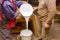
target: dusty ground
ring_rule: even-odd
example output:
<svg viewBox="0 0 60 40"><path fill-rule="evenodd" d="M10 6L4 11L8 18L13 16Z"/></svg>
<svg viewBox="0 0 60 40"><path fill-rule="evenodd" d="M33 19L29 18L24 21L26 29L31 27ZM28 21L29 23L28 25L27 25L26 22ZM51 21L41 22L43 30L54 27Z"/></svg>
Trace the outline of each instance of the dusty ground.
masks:
<svg viewBox="0 0 60 40"><path fill-rule="evenodd" d="M60 40L60 23L56 23L51 27L49 35L49 39L54 40Z"/></svg>

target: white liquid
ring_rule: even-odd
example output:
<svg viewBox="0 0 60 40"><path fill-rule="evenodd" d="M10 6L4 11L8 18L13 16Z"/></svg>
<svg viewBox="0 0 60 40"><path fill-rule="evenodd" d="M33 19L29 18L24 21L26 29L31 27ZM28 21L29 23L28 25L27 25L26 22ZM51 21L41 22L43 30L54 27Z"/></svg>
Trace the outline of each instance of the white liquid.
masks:
<svg viewBox="0 0 60 40"><path fill-rule="evenodd" d="M26 21L26 28L28 31L28 23L30 16L24 16L24 17Z"/></svg>
<svg viewBox="0 0 60 40"><path fill-rule="evenodd" d="M21 5L19 11L20 9L20 12L24 17L26 21L26 27L28 30L28 23L29 19L33 12L33 8L30 4L26 3L27 4L23 4Z"/></svg>

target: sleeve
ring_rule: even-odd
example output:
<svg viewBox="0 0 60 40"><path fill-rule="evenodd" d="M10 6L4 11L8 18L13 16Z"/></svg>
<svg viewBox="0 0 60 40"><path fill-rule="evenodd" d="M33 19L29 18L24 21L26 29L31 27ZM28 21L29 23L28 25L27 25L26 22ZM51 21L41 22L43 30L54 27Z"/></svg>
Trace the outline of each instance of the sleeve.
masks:
<svg viewBox="0 0 60 40"><path fill-rule="evenodd" d="M4 2L2 5L3 10L7 11L8 12L9 12L8 8L7 3L9 4L9 2Z"/></svg>
<svg viewBox="0 0 60 40"><path fill-rule="evenodd" d="M9 7L11 6L7 6L10 13L14 14L15 15L14 18L17 17L18 13L17 15L17 12L16 12ZM11 14L11 16L12 16L12 15Z"/></svg>
<svg viewBox="0 0 60 40"><path fill-rule="evenodd" d="M16 4L18 8L23 4L22 1L16 1Z"/></svg>
<svg viewBox="0 0 60 40"><path fill-rule="evenodd" d="M3 10L4 10L9 13L13 13L14 14L15 12L15 16L14 19L17 15L17 14L13 9L12 11L13 6L9 1L5 1L7 2L4 2L3 6ZM12 14L11 16L13 16Z"/></svg>
<svg viewBox="0 0 60 40"><path fill-rule="evenodd" d="M45 5L45 0L38 0L39 2L38 9L40 9L44 7Z"/></svg>
<svg viewBox="0 0 60 40"><path fill-rule="evenodd" d="M47 7L49 12L48 15L46 22L48 23L51 22L54 17L56 13L56 0L49 0L48 3Z"/></svg>

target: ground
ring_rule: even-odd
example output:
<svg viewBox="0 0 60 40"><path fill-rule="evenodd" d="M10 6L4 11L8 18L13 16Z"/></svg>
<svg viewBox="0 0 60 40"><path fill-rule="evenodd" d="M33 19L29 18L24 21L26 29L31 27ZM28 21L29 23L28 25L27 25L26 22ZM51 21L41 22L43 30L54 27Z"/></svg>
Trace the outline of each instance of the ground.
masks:
<svg viewBox="0 0 60 40"><path fill-rule="evenodd" d="M54 40L60 40L60 23L56 23L51 27L49 35L49 39Z"/></svg>
<svg viewBox="0 0 60 40"><path fill-rule="evenodd" d="M60 40L60 23L59 22L55 22L50 29L49 38L51 40ZM13 34L12 37L13 40L16 40L16 36L20 34Z"/></svg>

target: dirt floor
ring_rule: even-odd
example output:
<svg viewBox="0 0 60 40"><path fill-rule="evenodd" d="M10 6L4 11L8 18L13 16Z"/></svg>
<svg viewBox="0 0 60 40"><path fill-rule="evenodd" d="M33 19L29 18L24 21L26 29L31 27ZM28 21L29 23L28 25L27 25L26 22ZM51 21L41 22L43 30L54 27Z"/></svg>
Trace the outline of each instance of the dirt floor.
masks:
<svg viewBox="0 0 60 40"><path fill-rule="evenodd" d="M60 40L60 23L54 23L56 24L52 25L51 30L50 28L49 39L54 40Z"/></svg>

